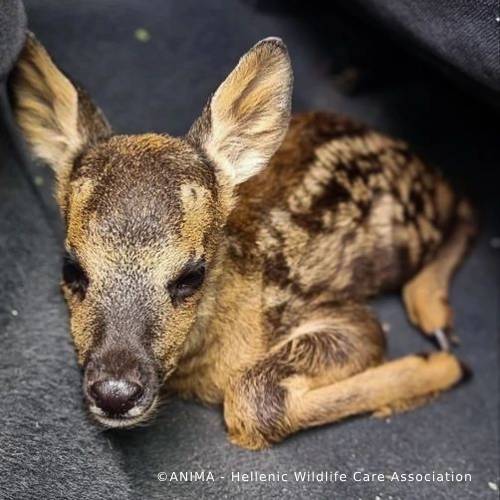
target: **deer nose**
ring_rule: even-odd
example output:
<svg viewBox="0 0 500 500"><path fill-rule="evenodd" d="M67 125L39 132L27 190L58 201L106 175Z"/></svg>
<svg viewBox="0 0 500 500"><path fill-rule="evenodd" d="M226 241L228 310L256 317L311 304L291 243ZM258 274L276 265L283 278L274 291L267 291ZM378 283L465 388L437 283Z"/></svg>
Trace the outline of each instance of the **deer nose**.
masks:
<svg viewBox="0 0 500 500"><path fill-rule="evenodd" d="M137 383L121 379L105 379L93 383L90 389L90 394L99 408L103 410L106 414L115 416L124 414L133 407L142 395L144 391L142 386Z"/></svg>

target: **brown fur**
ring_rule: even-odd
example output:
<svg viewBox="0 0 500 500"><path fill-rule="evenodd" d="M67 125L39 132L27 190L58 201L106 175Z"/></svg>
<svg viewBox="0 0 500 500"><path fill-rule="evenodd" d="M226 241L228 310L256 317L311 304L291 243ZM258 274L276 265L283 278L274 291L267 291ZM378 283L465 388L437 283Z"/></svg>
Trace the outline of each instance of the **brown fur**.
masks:
<svg viewBox="0 0 500 500"><path fill-rule="evenodd" d="M165 385L185 397L195 397L207 403L222 403L231 441L251 449L263 448L300 429L367 412L378 413L408 409L457 383L462 378L462 367L454 355L442 353L423 358L414 355L384 363L385 340L379 322L365 304L366 299L385 290L402 288L410 319L428 334L451 326L447 300L449 281L463 256L474 228L468 203L456 196L444 179L410 151L405 144L330 113L309 113L293 116L288 129L292 74L286 48L273 38L256 44L219 88L185 139L152 134L135 136L112 135L98 109L59 72L39 43L30 37L13 81L17 118L35 154L54 166L58 176L58 200L67 225L66 250L84 276L83 283L62 285L71 311L71 331L87 384L105 374L145 383L148 391L139 417L127 420L96 418L107 426L130 426L152 414L160 386ZM185 299L174 299L172 291L184 275L197 266L206 266L205 282Z"/></svg>

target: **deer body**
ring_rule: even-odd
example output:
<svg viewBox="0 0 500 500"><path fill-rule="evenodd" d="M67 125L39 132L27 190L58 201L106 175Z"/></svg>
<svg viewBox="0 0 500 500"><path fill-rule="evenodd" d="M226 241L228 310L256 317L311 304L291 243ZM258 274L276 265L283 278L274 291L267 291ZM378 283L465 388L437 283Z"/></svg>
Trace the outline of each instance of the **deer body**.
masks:
<svg viewBox="0 0 500 500"><path fill-rule="evenodd" d="M19 123L36 154L54 166L58 177L58 199L67 227L67 262L63 287L70 308L72 333L80 364L85 370L84 391L92 416L109 427L131 426L149 416L156 405L158 389L165 385L182 396L224 405L224 415L231 441L246 448L260 449L302 428L327 423L359 413L385 414L411 408L457 383L464 375L463 367L452 354L411 355L394 361L384 362L385 338L379 321L366 305L367 299L383 291L401 289L411 321L430 337L451 327L451 313L447 301L450 278L463 257L475 228L468 202L456 196L443 178L407 149L406 145L335 114L317 112L294 116L288 126L292 72L284 45L274 38L257 44L241 61L213 97L185 139L156 135L114 136L97 109L57 69L37 41L30 38L13 83ZM51 134L39 127L41 118L53 125Z"/></svg>
<svg viewBox="0 0 500 500"><path fill-rule="evenodd" d="M296 349L286 355L282 375L278 375L278 388L272 385L276 380L255 380L258 390L280 391L281 386L296 377L296 364L305 366L308 387L320 387L327 381L332 383L382 362L385 344L384 335L375 319L363 305L366 300L380 292L401 288L435 256L455 221L458 202L464 212L463 244L455 250L463 252L473 227L466 201L458 201L445 180L411 153L403 142L391 139L336 115L323 113L308 113L293 116L288 134L266 170L241 186L238 202L227 224L227 242L220 262L221 275L208 300L206 315L186 352L168 386L185 397L195 397L207 403L223 403L228 392L240 394L239 378L267 359L277 357L276 368L280 367L280 349ZM434 315L435 324L426 330L429 335L436 329L449 326L449 307L442 301L442 317ZM350 321L360 331L346 336L334 327L336 322ZM266 446L267 442L259 436L257 443L244 441L243 446ZM425 290L425 300L430 299L435 289ZM335 330L329 346L328 328ZM241 414L248 420L248 412L242 409ZM445 294L445 286L438 291Z"/></svg>

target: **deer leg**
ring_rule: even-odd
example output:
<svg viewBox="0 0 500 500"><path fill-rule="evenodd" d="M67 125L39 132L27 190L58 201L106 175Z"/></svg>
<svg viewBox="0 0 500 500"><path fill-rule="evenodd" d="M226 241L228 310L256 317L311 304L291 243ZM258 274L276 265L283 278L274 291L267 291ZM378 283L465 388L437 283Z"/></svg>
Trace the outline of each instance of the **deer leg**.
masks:
<svg viewBox="0 0 500 500"><path fill-rule="evenodd" d="M442 349L449 350L447 336L453 325L452 311L448 301L449 285L456 269L462 261L475 230L472 214L467 202L463 201L458 208L457 222L449 238L441 247L434 258L410 281L403 287L403 298L410 321L418 327L426 336L434 336Z"/></svg>
<svg viewBox="0 0 500 500"><path fill-rule="evenodd" d="M231 441L247 448L260 448L283 437L293 431L290 427L286 409L290 396L285 381L300 381L305 388L310 389L337 382L382 362L385 345L385 340L379 321L367 307L356 303L338 304L323 303L308 306L308 310L303 313L307 318L291 329L284 339L275 344L265 356L255 364L233 377L225 395L224 414Z"/></svg>
<svg viewBox="0 0 500 500"><path fill-rule="evenodd" d="M288 417L293 424L294 430L334 422L350 416L369 413L384 414L389 407L398 412L415 407L415 401L422 402L451 387L463 379L467 371L455 356L444 352L438 352L427 355L409 355L367 370L341 382L302 393L291 391L288 406Z"/></svg>
<svg viewBox="0 0 500 500"><path fill-rule="evenodd" d="M329 314L304 321L257 363L233 378L225 394L224 413L230 441L247 449L261 449L279 441L301 429L333 422L354 415L366 413L385 414L389 411L401 411L415 406L415 402L421 402L454 385L463 377L463 367L454 355L441 352L428 355L412 355L382 364L384 342L378 321L364 306L352 304L330 308Z"/></svg>

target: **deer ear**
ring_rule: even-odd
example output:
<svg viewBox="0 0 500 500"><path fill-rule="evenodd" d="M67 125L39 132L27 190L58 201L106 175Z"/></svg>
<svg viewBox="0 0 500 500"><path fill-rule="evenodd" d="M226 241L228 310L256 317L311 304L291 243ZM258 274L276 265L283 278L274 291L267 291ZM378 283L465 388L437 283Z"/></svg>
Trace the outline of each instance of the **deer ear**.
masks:
<svg viewBox="0 0 500 500"><path fill-rule="evenodd" d="M240 59L238 64L216 91L206 106L201 117L193 125L188 135L189 139L202 148L211 160L220 168L228 174L233 184L239 184L257 173L264 168L281 143L287 130L290 117L291 97L293 76L290 61L286 47L280 39L268 38L258 43Z"/></svg>
<svg viewBox="0 0 500 500"><path fill-rule="evenodd" d="M59 177L69 170L73 158L84 146L110 134L110 127L101 112L91 101L85 92L73 84L55 65L45 49L32 34L28 34L26 43L15 68L10 83L15 117L34 155L51 166Z"/></svg>

